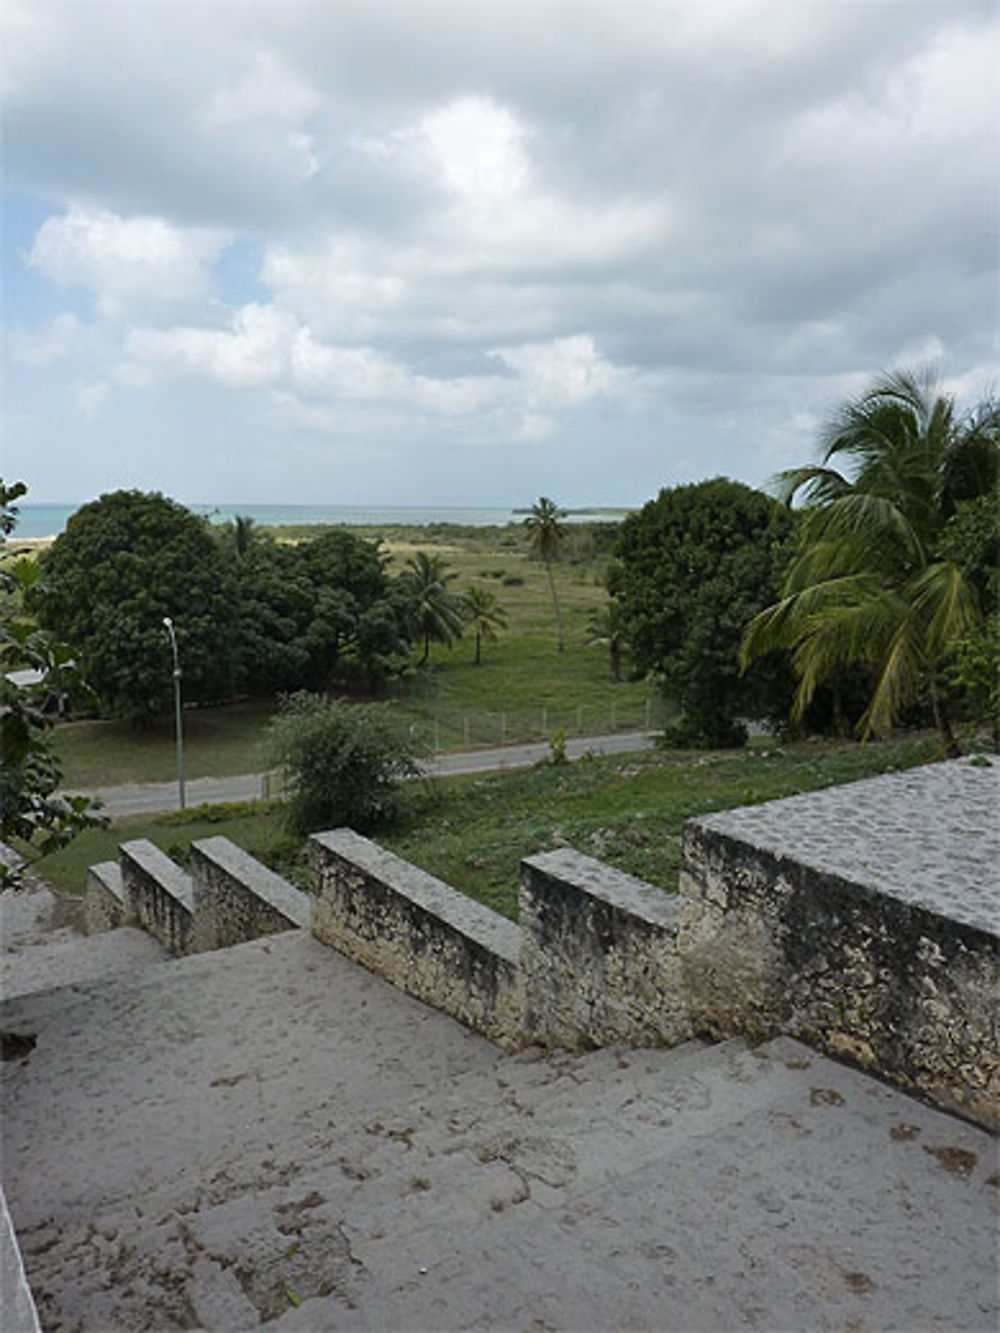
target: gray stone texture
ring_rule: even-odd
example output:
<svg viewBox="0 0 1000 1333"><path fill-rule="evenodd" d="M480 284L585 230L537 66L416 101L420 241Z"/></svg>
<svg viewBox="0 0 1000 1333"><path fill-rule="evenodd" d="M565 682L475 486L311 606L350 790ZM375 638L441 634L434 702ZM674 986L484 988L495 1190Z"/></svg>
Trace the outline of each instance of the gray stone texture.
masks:
<svg viewBox="0 0 1000 1333"><path fill-rule="evenodd" d="M193 884L198 948L217 949L293 928L308 928L310 924L310 901L308 895L297 889L224 837L213 837L191 844L191 873Z"/></svg>
<svg viewBox="0 0 1000 1333"><path fill-rule="evenodd" d="M125 924L125 895L120 867L117 862L104 862L89 867L87 871L85 897L85 921L87 934L95 934L118 928Z"/></svg>
<svg viewBox="0 0 1000 1333"><path fill-rule="evenodd" d="M692 1035L677 948L677 904L661 890L565 847L522 861L519 918L521 928L522 1032L529 1041L572 1047L609 1045L618 1042L640 1045L674 1044Z"/></svg>
<svg viewBox="0 0 1000 1333"><path fill-rule="evenodd" d="M194 897L190 877L182 871L153 843L144 838L121 843L119 850L119 861L125 898L126 920L137 922L174 954L184 954L195 950Z"/></svg>
<svg viewBox="0 0 1000 1333"><path fill-rule="evenodd" d="M1000 1008L997 913L1000 836L996 819L1000 766L954 762L710 816L688 824L683 849L679 945L696 1029L716 1035L785 1031L992 1126L1000 1125L1000 1054L996 1019Z"/></svg>
<svg viewBox="0 0 1000 1333"><path fill-rule="evenodd" d="M987 1330L997 1322L996 1141L985 1133L784 1038L751 1052L740 1042L661 1049L510 1055L393 988L299 930L176 961L144 975L10 1002L0 1012L1 1025L35 1033L34 1050L4 1067L3 1155L11 1210L44 1327L90 1332L273 1327L277 1333L323 1333L337 1329L400 1330L731 1330Z"/></svg>
<svg viewBox="0 0 1000 1333"><path fill-rule="evenodd" d="M519 1038L518 926L422 871L347 829L315 834L309 841L314 890L312 934L415 996L453 1016L496 1041L513 1046Z"/></svg>

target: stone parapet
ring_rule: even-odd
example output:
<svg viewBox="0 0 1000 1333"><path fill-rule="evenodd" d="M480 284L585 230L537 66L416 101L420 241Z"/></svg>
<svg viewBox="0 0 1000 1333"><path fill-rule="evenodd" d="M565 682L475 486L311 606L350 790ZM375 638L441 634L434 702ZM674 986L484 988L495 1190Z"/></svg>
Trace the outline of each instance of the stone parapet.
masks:
<svg viewBox="0 0 1000 1333"><path fill-rule="evenodd" d="M194 952L196 948L194 894L190 878L150 841L139 839L120 844L119 859L124 895L126 919L137 923L146 929L175 955Z"/></svg>
<svg viewBox="0 0 1000 1333"><path fill-rule="evenodd" d="M313 835L309 842L314 891L312 932L319 940L334 947L411 994L506 1046L517 1044L520 1022L517 926L421 870L346 828Z"/></svg>
<svg viewBox="0 0 1000 1333"><path fill-rule="evenodd" d="M117 862L104 862L87 868L84 913L87 934L95 934L112 930L126 924L126 912L125 895L120 867Z"/></svg>
<svg viewBox="0 0 1000 1333"><path fill-rule="evenodd" d="M310 898L225 837L213 837L192 843L191 864L196 921L197 947L204 950L223 948L262 936L296 928L308 929L310 924Z"/></svg>
<svg viewBox="0 0 1000 1333"><path fill-rule="evenodd" d="M523 994L522 1028L525 1039L546 1045L599 1046L620 1042L635 1045L674 1044L692 1035L677 948L677 902L661 890L566 847L523 860L520 885L521 967Z"/></svg>
<svg viewBox="0 0 1000 1333"><path fill-rule="evenodd" d="M997 926L998 807L1000 767L956 762L705 817L687 824L683 848L679 945L693 1019L698 1030L715 1036L785 1032L990 1126L1000 1126L1000 1054L996 1021L1000 1006L1000 953Z"/></svg>

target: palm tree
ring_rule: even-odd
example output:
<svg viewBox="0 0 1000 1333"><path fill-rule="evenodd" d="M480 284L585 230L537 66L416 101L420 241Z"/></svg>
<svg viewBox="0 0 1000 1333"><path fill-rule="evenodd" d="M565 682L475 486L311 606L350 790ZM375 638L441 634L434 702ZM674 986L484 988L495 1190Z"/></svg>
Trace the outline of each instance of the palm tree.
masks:
<svg viewBox="0 0 1000 1333"><path fill-rule="evenodd" d="M481 641L484 637L490 642L496 642L498 629L505 628L507 623L505 607L501 605L493 592L480 586L470 586L465 593L463 599L463 607L467 623L473 628L475 635L475 650L474 665L481 665Z"/></svg>
<svg viewBox="0 0 1000 1333"><path fill-rule="evenodd" d="M455 577L454 573L449 573L443 557L419 551L408 559L404 576L409 584L412 598L411 623L413 632L423 638L424 648L421 665L428 661L431 641L450 644L461 636L463 624L462 602L447 586Z"/></svg>
<svg viewBox="0 0 1000 1333"><path fill-rule="evenodd" d="M622 680L622 662L626 646L624 627L620 602L612 600L593 612L588 619L588 646L607 646L612 675L617 682Z"/></svg>
<svg viewBox="0 0 1000 1333"><path fill-rule="evenodd" d="M558 556L565 529L559 520L565 515L550 498L542 496L533 506L529 515L523 522L528 533L530 546L534 554L545 562L557 623L558 649L561 653L564 649L564 637L561 613L552 571L552 563Z"/></svg>
<svg viewBox="0 0 1000 1333"><path fill-rule="evenodd" d="M873 674L873 695L858 725L863 738L887 736L900 711L926 681L945 752L958 754L943 693L942 669L953 644L982 622L983 606L961 567L942 552L944 529L961 501L996 492L1000 406L988 401L964 418L957 413L953 399L937 393L931 376L895 372L882 376L865 393L841 406L822 435L822 463L786 471L779 480L783 497L789 504L798 494L806 500L801 546L786 575L782 598L751 621L741 647L742 666L773 649L790 649L798 683L792 715L801 718L818 686L852 663L865 663Z"/></svg>

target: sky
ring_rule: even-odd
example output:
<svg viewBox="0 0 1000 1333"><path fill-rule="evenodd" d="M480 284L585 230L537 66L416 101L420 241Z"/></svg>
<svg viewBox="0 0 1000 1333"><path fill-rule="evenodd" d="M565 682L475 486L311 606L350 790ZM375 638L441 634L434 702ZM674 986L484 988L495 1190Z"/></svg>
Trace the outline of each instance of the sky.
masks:
<svg viewBox="0 0 1000 1333"><path fill-rule="evenodd" d="M638 505L665 487L723 474L762 487L780 470L813 459L818 429L834 406L888 368L930 366L965 407L998 388L997 259L1000 6L992 0L452 0L6 0L2 8L3 475L29 483L29 502L81 502L122 486L162 491L185 502L516 506L548 494L564 505Z"/></svg>

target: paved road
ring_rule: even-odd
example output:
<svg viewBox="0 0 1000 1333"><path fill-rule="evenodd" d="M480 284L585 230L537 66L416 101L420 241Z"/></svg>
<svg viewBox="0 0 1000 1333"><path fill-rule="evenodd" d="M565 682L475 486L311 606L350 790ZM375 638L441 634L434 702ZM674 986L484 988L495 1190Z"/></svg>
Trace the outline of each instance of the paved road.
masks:
<svg viewBox="0 0 1000 1333"><path fill-rule="evenodd" d="M528 767L549 755L551 749L546 742L440 754L428 761L424 768L429 775L442 776ZM178 807L177 783L173 781L165 783L129 784L88 789L82 793L102 800L106 814L116 817L135 814L170 811ZM248 774L223 778L200 778L188 780L186 784L186 802L189 807L202 804L260 799L267 794L267 774ZM650 747L653 742L647 732L629 732L609 735L567 739L566 748L568 758L577 759L587 752L604 754L629 752Z"/></svg>

